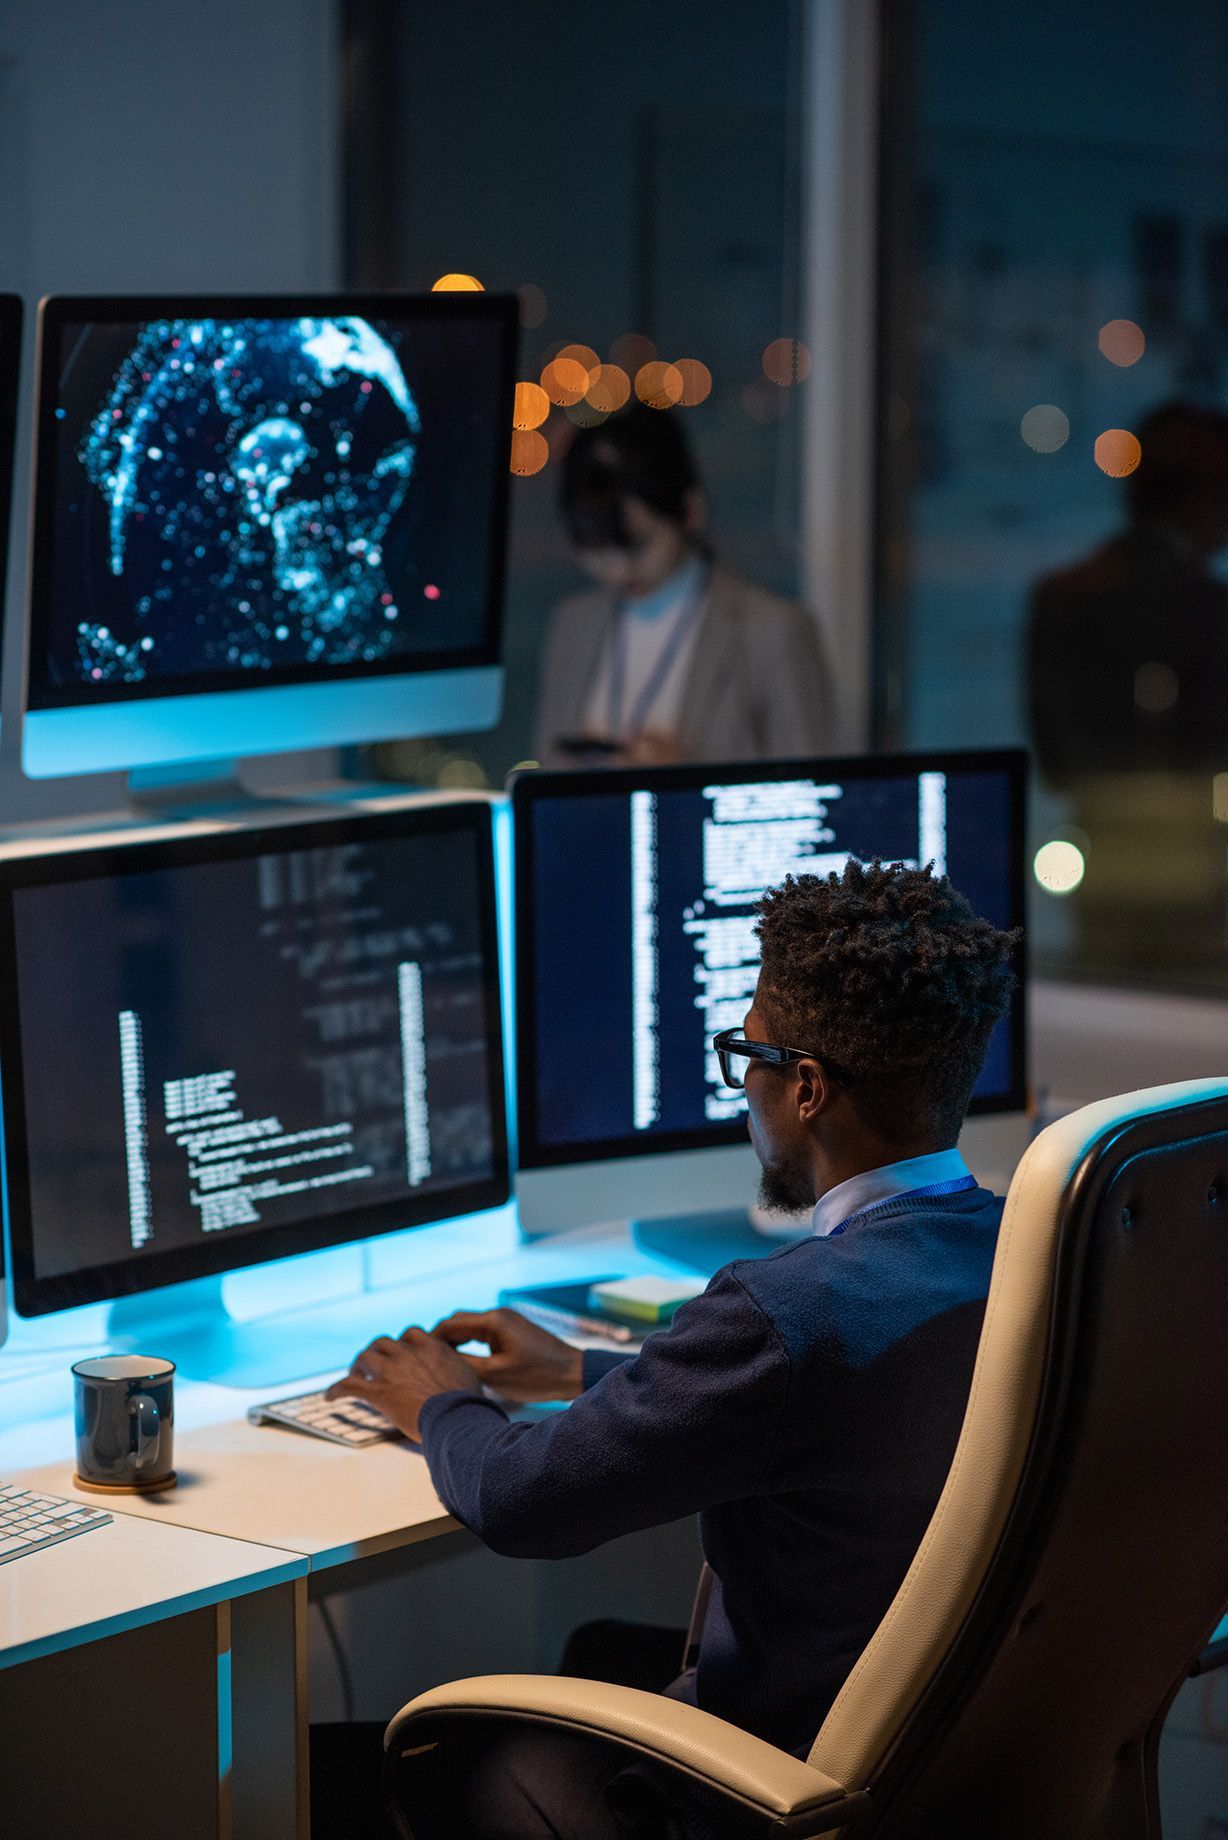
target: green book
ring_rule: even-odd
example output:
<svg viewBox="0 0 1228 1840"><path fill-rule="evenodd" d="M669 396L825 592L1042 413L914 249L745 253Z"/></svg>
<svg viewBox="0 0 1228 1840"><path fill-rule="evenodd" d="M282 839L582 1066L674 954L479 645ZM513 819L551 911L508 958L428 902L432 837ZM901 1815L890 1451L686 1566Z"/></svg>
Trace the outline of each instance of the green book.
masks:
<svg viewBox="0 0 1228 1840"><path fill-rule="evenodd" d="M641 1276L596 1282L589 1288L587 1301L591 1309L620 1320L641 1325L658 1326L668 1323L683 1304L697 1296L706 1288L706 1281L700 1278L675 1279L652 1276Z"/></svg>

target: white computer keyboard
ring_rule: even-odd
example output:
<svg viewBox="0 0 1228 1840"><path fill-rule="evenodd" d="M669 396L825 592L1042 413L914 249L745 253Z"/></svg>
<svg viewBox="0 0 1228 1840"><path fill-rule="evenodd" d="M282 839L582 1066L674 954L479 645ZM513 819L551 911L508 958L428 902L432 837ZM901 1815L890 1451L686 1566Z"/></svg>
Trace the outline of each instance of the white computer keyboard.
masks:
<svg viewBox="0 0 1228 1840"><path fill-rule="evenodd" d="M13 1484L0 1484L0 1564L62 1541L110 1522L112 1517L109 1513L63 1498L30 1491Z"/></svg>
<svg viewBox="0 0 1228 1840"><path fill-rule="evenodd" d="M327 1401L322 1391L302 1395L250 1407L246 1415L252 1424L271 1423L281 1425L352 1447L364 1446L403 1435L381 1412L366 1402L355 1398Z"/></svg>

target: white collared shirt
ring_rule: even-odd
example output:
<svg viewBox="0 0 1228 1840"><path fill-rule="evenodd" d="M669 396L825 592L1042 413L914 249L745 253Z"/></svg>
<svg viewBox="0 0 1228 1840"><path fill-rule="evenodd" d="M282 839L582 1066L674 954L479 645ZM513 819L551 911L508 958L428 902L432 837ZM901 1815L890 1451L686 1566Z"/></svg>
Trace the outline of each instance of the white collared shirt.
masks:
<svg viewBox="0 0 1228 1840"><path fill-rule="evenodd" d="M634 709L672 644L676 642L681 625L696 612L696 600L705 590L706 568L703 559L695 555L650 595L625 601L611 624L587 702L583 732L606 739L628 741L637 738L624 730L627 713ZM651 732L662 735L675 734L698 631L698 618L684 634L644 721ZM611 715L610 700L615 651L620 644L623 651L623 707Z"/></svg>
<svg viewBox="0 0 1228 1840"><path fill-rule="evenodd" d="M812 1214L812 1231L816 1237L827 1237L838 1227L872 1204L933 1184L959 1180L970 1175L967 1166L957 1147L900 1161L863 1172L840 1183L819 1198Z"/></svg>

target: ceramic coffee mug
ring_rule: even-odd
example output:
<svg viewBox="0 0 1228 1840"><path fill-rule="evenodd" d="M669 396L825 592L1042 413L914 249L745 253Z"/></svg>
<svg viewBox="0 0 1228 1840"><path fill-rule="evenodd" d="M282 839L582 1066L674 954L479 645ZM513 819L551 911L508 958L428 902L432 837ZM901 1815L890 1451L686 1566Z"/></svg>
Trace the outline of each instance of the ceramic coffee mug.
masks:
<svg viewBox="0 0 1228 1840"><path fill-rule="evenodd" d="M160 1358L124 1354L85 1359L74 1364L76 1444L76 1483L83 1488L100 1491L147 1492L173 1487L176 1479L173 1464L173 1362Z"/></svg>

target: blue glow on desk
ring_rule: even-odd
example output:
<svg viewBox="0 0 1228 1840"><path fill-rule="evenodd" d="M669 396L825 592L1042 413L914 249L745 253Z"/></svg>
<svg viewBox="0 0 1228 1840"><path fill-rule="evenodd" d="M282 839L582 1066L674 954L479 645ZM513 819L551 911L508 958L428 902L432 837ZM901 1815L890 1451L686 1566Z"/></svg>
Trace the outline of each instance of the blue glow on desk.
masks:
<svg viewBox="0 0 1228 1840"><path fill-rule="evenodd" d="M574 1282L604 1273L676 1275L678 1268L636 1246L625 1228L584 1228L527 1244L522 1240L512 1207L423 1229L419 1228L345 1249L367 1280L345 1295L334 1289L328 1301L268 1316L282 1331L319 1320L334 1343L343 1332L352 1352L380 1333L397 1332L411 1321L430 1326L457 1308L495 1308L501 1288L534 1283ZM74 1450L70 1363L84 1354L106 1352L106 1304L15 1324L16 1340L0 1352L0 1477L53 1462L70 1462ZM267 1388L245 1393L185 1375L176 1387L176 1454L190 1468L190 1439L196 1429L239 1420L248 1404L272 1396ZM271 1267L231 1275L226 1287L257 1277L267 1280ZM314 1384L324 1385L342 1370L335 1366L310 1377ZM334 1255L316 1254L303 1256L320 1262Z"/></svg>
<svg viewBox="0 0 1228 1840"><path fill-rule="evenodd" d="M431 1315L430 1307L414 1311L414 1290L446 1281L457 1302L476 1288L477 1274L515 1254L520 1241L512 1207L506 1207L227 1273L214 1293L217 1365L210 1369L189 1358L184 1377L226 1385L266 1387L281 1380L342 1371L352 1355L375 1333L401 1330L414 1314ZM98 1303L37 1318L10 1317L10 1340L0 1352L0 1432L58 1415L72 1405L68 1370L74 1360L113 1348L115 1340L110 1304ZM116 1318L144 1316L150 1329L141 1349L175 1359L179 1337L198 1356L209 1348L198 1323L175 1315L183 1300L158 1289L123 1302ZM226 1325L235 1344L227 1373ZM167 1305L165 1332L159 1331L158 1314ZM272 1363L272 1378L260 1376L260 1367ZM291 1361L285 1374L277 1372L278 1359ZM259 1360L261 1341L267 1343L268 1360ZM393 1287L397 1292L395 1304L382 1298ZM151 1339L165 1341L162 1350L153 1348Z"/></svg>

